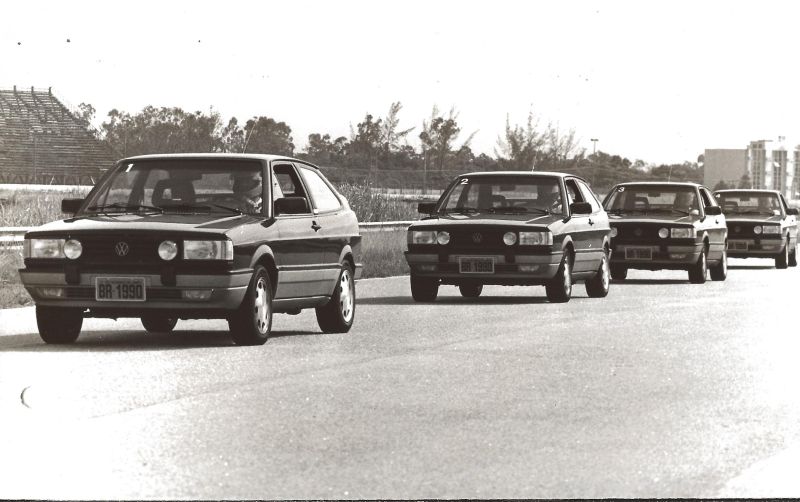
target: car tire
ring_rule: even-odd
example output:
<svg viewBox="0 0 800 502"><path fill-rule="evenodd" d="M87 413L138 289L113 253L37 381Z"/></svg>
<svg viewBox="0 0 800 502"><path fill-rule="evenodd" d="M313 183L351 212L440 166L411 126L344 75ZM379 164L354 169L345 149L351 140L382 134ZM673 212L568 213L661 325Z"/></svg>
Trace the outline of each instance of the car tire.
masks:
<svg viewBox="0 0 800 502"><path fill-rule="evenodd" d="M353 324L355 315L356 299L355 283L352 268L347 264L343 265L335 288L330 300L325 306L315 308L316 316L320 329L325 333L345 333L349 331Z"/></svg>
<svg viewBox="0 0 800 502"><path fill-rule="evenodd" d="M775 269L784 269L788 268L789 264L789 247L788 242L783 248L783 249L775 258Z"/></svg>
<svg viewBox="0 0 800 502"><path fill-rule="evenodd" d="M796 267L797 265L797 246L796 243L793 249L789 254L788 261L788 266L791 267Z"/></svg>
<svg viewBox="0 0 800 502"><path fill-rule="evenodd" d="M165 315L152 314L141 317L140 320L146 331L153 333L167 333L172 331L176 326L178 319L173 317L169 317Z"/></svg>
<svg viewBox="0 0 800 502"><path fill-rule="evenodd" d="M628 268L623 265L617 264L610 264L610 274L612 279L615 280L621 281L626 279L628 272Z"/></svg>
<svg viewBox="0 0 800 502"><path fill-rule="evenodd" d="M439 280L435 278L420 277L412 274L410 277L410 284L412 297L415 302L434 302L438 295Z"/></svg>
<svg viewBox="0 0 800 502"><path fill-rule="evenodd" d="M715 266L710 268L710 277L712 281L722 281L726 280L727 276L728 267L727 266L727 251L723 250L722 256L720 262Z"/></svg>
<svg viewBox="0 0 800 502"><path fill-rule="evenodd" d="M459 285L459 289L462 296L468 298L475 298L479 297L482 292L483 285L479 284L463 284Z"/></svg>
<svg viewBox="0 0 800 502"><path fill-rule="evenodd" d="M273 311L272 307L273 291L269 276L264 266L257 265L255 269L246 293L241 305L228 319L231 336L236 345L263 345L270 336Z"/></svg>
<svg viewBox="0 0 800 502"><path fill-rule="evenodd" d="M610 288L611 275L608 255L607 251L604 251L600 266L596 274L590 279L586 280L585 285L586 291L588 296L594 298L601 298L607 296Z"/></svg>
<svg viewBox="0 0 800 502"><path fill-rule="evenodd" d="M571 256L569 253L565 253L561 261L558 271L555 276L547 282L545 286L547 299L552 303L564 303L569 301L571 297L572 287L572 283L571 270L572 272Z"/></svg>
<svg viewBox="0 0 800 502"><path fill-rule="evenodd" d="M689 268L688 273L690 283L697 284L702 284L706 282L707 278L707 272L708 268L707 263L707 252L705 246L703 248L697 262Z"/></svg>
<svg viewBox="0 0 800 502"><path fill-rule="evenodd" d="M50 344L69 344L75 342L80 335L83 319L83 311L78 308L48 307L44 306L36 306L36 316L37 324L40 336L45 343Z"/></svg>

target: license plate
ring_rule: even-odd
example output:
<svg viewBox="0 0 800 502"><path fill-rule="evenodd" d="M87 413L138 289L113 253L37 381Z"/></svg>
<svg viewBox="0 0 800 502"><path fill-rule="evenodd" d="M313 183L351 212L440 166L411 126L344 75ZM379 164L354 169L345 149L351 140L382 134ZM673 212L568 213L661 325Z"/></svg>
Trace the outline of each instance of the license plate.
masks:
<svg viewBox="0 0 800 502"><path fill-rule="evenodd" d="M145 301L145 278L127 277L98 277L95 279L96 291L96 301Z"/></svg>
<svg viewBox="0 0 800 502"><path fill-rule="evenodd" d="M746 251L748 250L748 242L746 241L728 241L728 248L729 250Z"/></svg>
<svg viewBox="0 0 800 502"><path fill-rule="evenodd" d="M492 258L459 258L459 269L460 273L494 273L494 268L495 260Z"/></svg>
<svg viewBox="0 0 800 502"><path fill-rule="evenodd" d="M634 247L630 247L625 249L625 259L642 260L652 260L652 248Z"/></svg>

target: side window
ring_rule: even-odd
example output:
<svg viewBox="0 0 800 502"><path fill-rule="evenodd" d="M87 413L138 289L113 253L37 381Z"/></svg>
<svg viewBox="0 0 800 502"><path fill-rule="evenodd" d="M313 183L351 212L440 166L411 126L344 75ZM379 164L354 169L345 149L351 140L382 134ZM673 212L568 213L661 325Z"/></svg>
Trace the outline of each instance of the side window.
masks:
<svg viewBox="0 0 800 502"><path fill-rule="evenodd" d="M783 207L783 212L785 213L789 208L788 204L785 199L783 194L779 194L779 199L780 197L781 204Z"/></svg>
<svg viewBox="0 0 800 502"><path fill-rule="evenodd" d="M701 188L700 193L704 208L705 207L710 206L715 206L717 202L713 199L705 188Z"/></svg>
<svg viewBox="0 0 800 502"><path fill-rule="evenodd" d="M320 212L332 211L341 208L341 203L336 195L333 191L323 179L320 174L313 170L299 165L299 170L307 186L315 208Z"/></svg>
<svg viewBox="0 0 800 502"><path fill-rule="evenodd" d="M306 199L308 212L310 212L311 205L302 183L299 178L294 166L290 164L278 164L273 166L273 201L279 198L286 197L302 197Z"/></svg>
<svg viewBox="0 0 800 502"><path fill-rule="evenodd" d="M565 181L567 196L567 204L569 205L575 202L585 202L582 196L575 180L573 179L569 179Z"/></svg>
<svg viewBox="0 0 800 502"><path fill-rule="evenodd" d="M578 184L585 201L589 202L592 208L592 213L596 213L601 211L601 207L595 195L591 190L588 185L583 182L579 181Z"/></svg>

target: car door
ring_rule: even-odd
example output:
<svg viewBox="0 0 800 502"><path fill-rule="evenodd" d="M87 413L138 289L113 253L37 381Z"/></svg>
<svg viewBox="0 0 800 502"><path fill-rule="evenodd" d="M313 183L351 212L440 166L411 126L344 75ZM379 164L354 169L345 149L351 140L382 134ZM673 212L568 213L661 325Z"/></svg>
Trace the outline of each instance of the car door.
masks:
<svg viewBox="0 0 800 502"><path fill-rule="evenodd" d="M276 161L272 163L273 177L273 202L281 197L304 197L307 202L307 212L296 214L280 214L273 209L279 238L276 242L269 243L274 253L279 276L275 299L311 297L329 294L322 276L319 271L320 266L324 261L324 247L316 231L311 201L294 165L287 161Z"/></svg>
<svg viewBox="0 0 800 502"><path fill-rule="evenodd" d="M608 216L601 206L597 197L588 185L583 180L577 180L578 185L584 198L592 207L592 213L589 217L588 221L589 225L589 247L591 250L591 256L598 264L602 258L601 254L603 250L603 246L610 229Z"/></svg>
<svg viewBox="0 0 800 502"><path fill-rule="evenodd" d="M717 260L721 258L726 246L725 242L727 237L727 228L724 215L708 215L705 208L711 206L717 206L717 202L706 187L699 187L700 199L704 218L699 227L705 231L709 239L709 248L708 259L713 260Z"/></svg>
<svg viewBox="0 0 800 502"><path fill-rule="evenodd" d="M798 234L797 221L797 216L788 214L789 208L787 201L785 199L783 194L779 194L780 201L783 208L784 220L784 226L788 227L791 244L797 243Z"/></svg>
<svg viewBox="0 0 800 502"><path fill-rule="evenodd" d="M592 258L591 238L593 222L592 215L578 214L572 214L570 209L571 216L568 222L567 232L571 235L575 251L575 257L573 267L573 273L592 271L594 262ZM565 178L565 186L568 206L575 202L587 202L581 192L576 179L572 178Z"/></svg>

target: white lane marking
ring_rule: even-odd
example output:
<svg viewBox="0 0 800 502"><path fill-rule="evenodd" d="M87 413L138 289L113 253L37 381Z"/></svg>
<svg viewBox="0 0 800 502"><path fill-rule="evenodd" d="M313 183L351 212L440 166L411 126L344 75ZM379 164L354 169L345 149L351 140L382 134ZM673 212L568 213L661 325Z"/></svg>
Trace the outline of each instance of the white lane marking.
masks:
<svg viewBox="0 0 800 502"><path fill-rule="evenodd" d="M724 487L716 496L722 498L789 498L800 497L800 478L797 474L800 463L800 445L793 445L768 458L759 461L747 468L738 476L728 481Z"/></svg>

